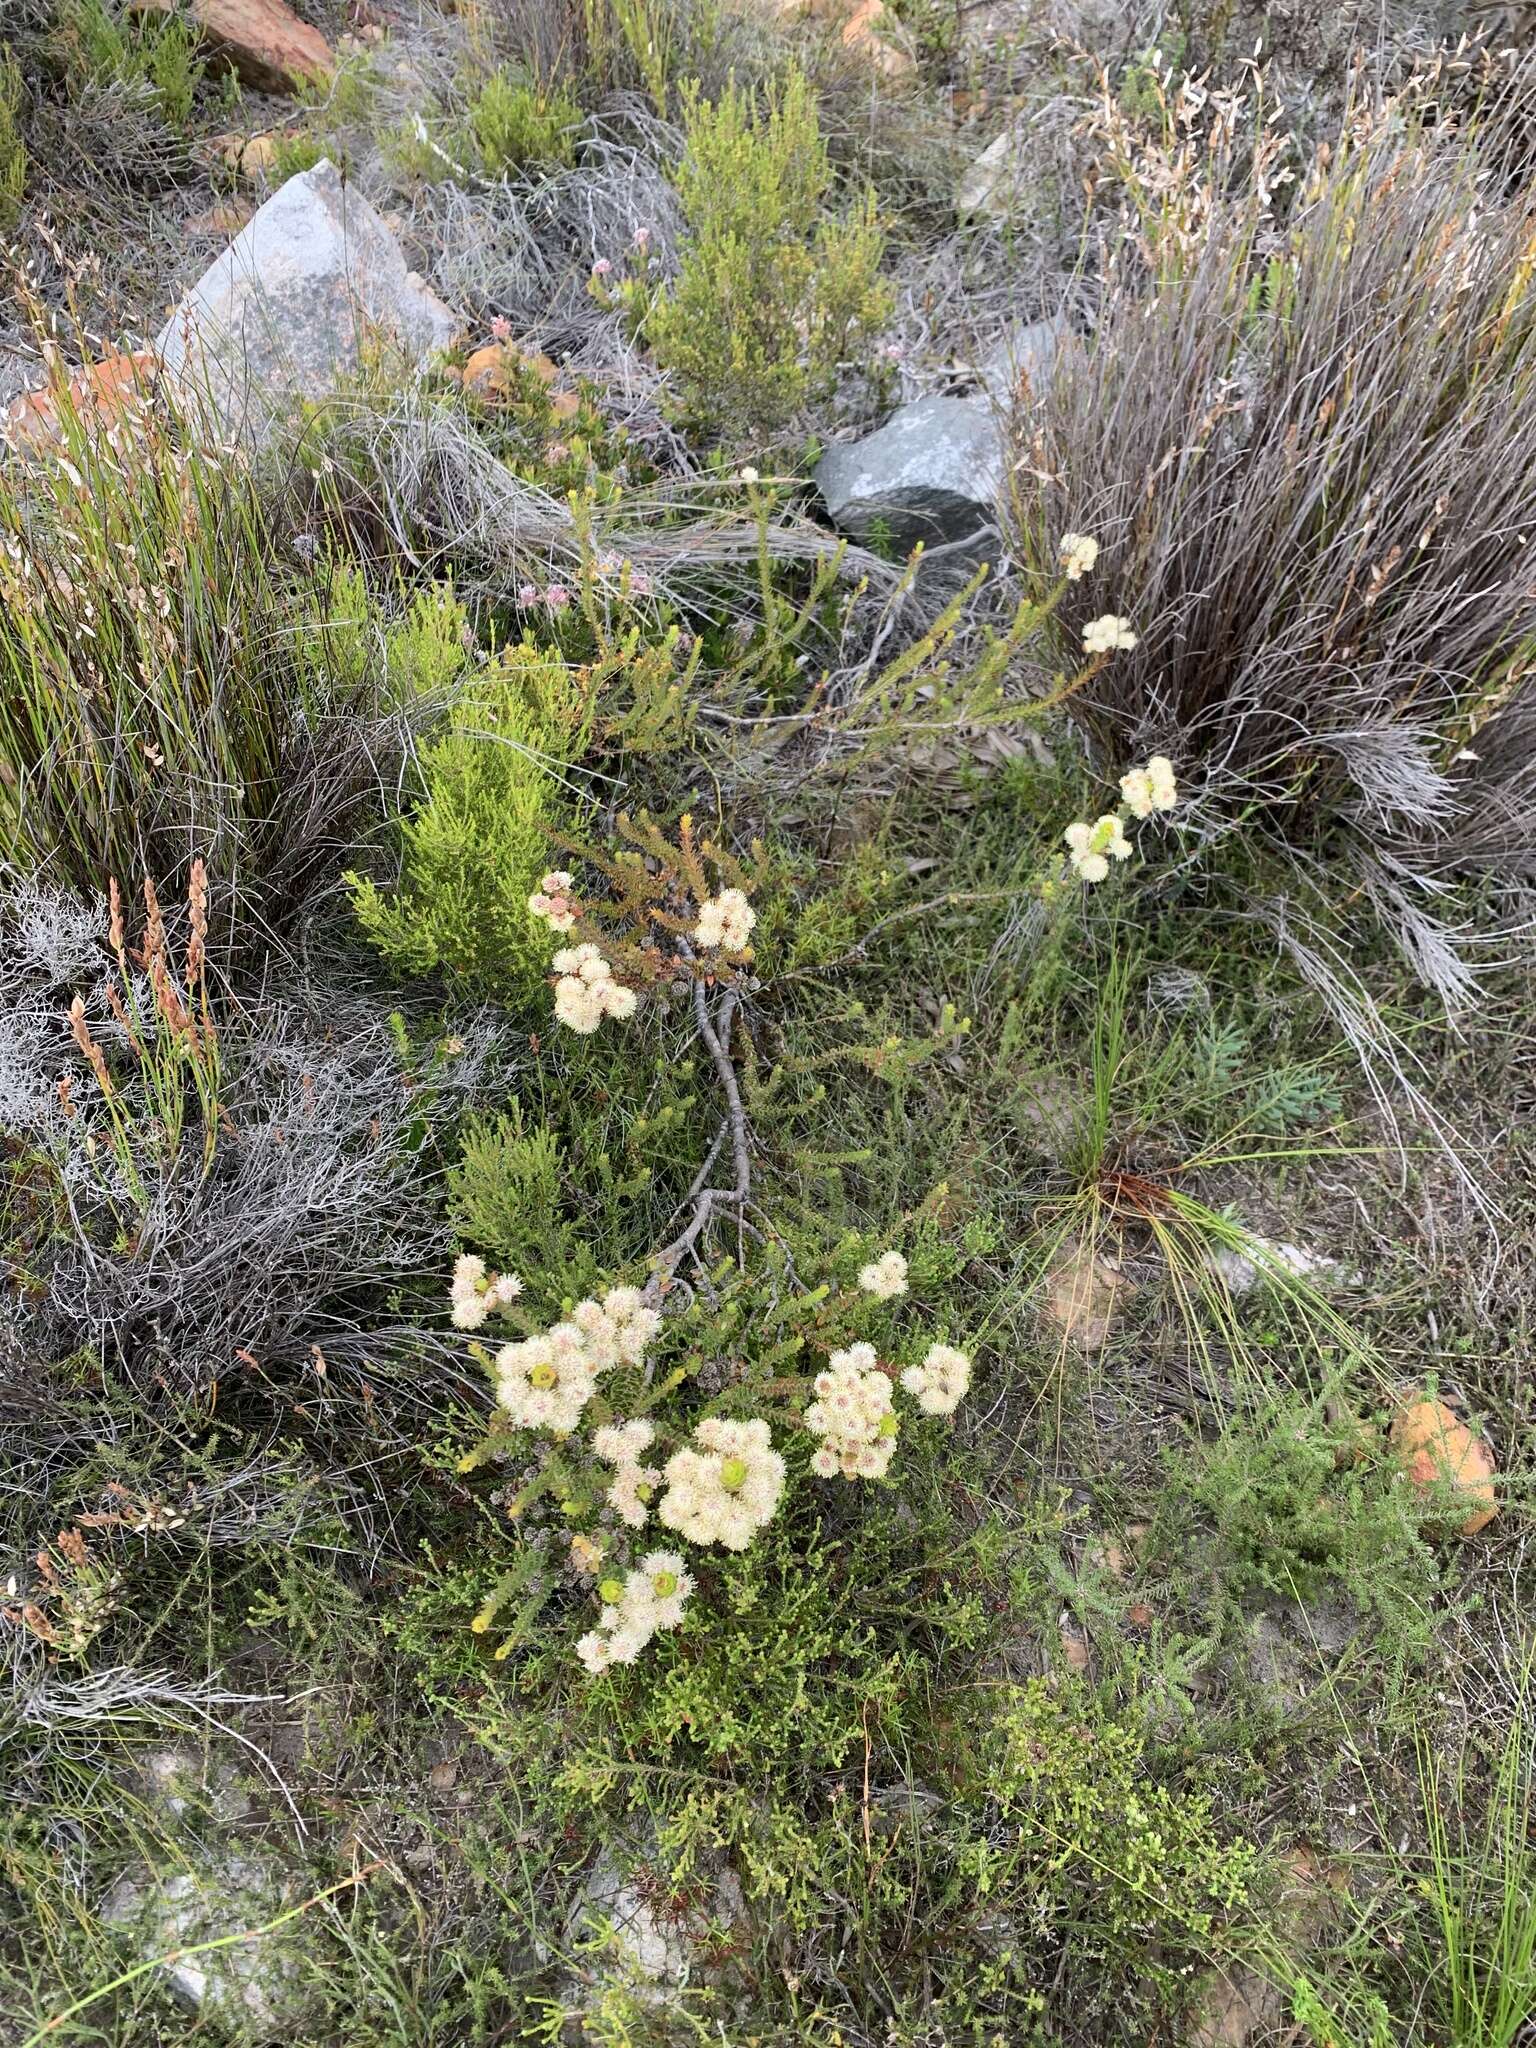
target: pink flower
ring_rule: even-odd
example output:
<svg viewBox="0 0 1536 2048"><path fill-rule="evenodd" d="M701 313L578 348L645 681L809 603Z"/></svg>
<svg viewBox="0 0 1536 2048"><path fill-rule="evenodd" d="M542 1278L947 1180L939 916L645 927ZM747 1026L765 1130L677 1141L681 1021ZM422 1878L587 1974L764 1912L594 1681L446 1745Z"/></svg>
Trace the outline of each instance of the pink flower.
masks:
<svg viewBox="0 0 1536 2048"><path fill-rule="evenodd" d="M531 584L525 583L519 587L517 596L519 605L525 608L530 607L537 602L538 594L536 587Z"/></svg>
<svg viewBox="0 0 1536 2048"><path fill-rule="evenodd" d="M633 232L632 245L637 252L644 253L648 248L652 231L648 226L637 226Z"/></svg>
<svg viewBox="0 0 1536 2048"><path fill-rule="evenodd" d="M606 258L600 258L593 265L592 275L597 278L605 278L611 274L613 266L610 260Z"/></svg>
<svg viewBox="0 0 1536 2048"><path fill-rule="evenodd" d="M640 598L648 597L651 593L652 587L649 577L642 571L632 571L630 578L630 593L633 597Z"/></svg>
<svg viewBox="0 0 1536 2048"><path fill-rule="evenodd" d="M544 594L544 601L547 607L556 611L562 610L570 604L570 593L565 586L557 583L549 585Z"/></svg>
<svg viewBox="0 0 1536 2048"><path fill-rule="evenodd" d="M503 316L495 316L490 323L490 331L493 340L498 343L504 343L510 340L512 331L510 321Z"/></svg>

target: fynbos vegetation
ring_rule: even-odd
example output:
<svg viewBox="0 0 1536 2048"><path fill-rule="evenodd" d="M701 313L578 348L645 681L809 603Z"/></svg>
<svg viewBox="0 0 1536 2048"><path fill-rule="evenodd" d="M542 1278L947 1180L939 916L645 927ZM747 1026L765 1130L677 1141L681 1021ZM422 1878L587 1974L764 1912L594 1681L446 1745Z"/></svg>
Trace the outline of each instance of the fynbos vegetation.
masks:
<svg viewBox="0 0 1536 2048"><path fill-rule="evenodd" d="M1536 2021L1529 1507L1536 420L1536 86L1514 18L1480 41L1447 20L1332 14L1270 47L1243 15L1107 22L1049 7L785 9L757 0L142 7L111 0L13 0L0 70L0 1604L0 2002L7 2043L422 2048L517 2042L794 2048L1521 2048Z"/></svg>

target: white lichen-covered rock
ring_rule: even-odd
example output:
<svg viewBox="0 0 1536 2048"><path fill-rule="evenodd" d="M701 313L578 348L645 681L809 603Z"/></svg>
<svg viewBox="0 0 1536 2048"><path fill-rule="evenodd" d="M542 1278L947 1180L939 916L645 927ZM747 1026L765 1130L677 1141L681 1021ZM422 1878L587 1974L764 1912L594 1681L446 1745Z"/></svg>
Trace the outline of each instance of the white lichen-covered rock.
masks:
<svg viewBox="0 0 1536 2048"><path fill-rule="evenodd" d="M183 299L155 340L156 353L190 405L206 405L222 431L259 439L273 416L299 399L324 400L359 366L370 343L398 351L413 365L450 343L458 326L453 312L408 268L402 251L379 213L325 160L282 185Z"/></svg>
<svg viewBox="0 0 1536 2048"><path fill-rule="evenodd" d="M644 1859L622 1859L605 1848L593 1863L569 1917L565 1952L580 1955L583 1979L567 1986L568 1998L577 2003L592 1989L616 1984L647 2004L664 2004L673 1992L703 1977L717 1975L718 1947L713 1937L721 1936L727 1950L745 1907L735 1874L726 1867L676 1893Z"/></svg>
<svg viewBox="0 0 1536 2048"><path fill-rule="evenodd" d="M225 1759L208 1759L199 1749L186 1745L153 1750L145 1756L139 1769L145 1795L176 1820L203 1812L226 1824L247 1817L253 1803L241 1784L239 1771Z"/></svg>
<svg viewBox="0 0 1536 2048"><path fill-rule="evenodd" d="M267 2036L301 2025L313 2002L290 1935L283 1929L212 1949L201 1945L263 1926L281 1914L291 1888L275 1868L251 1856L231 1855L201 1869L124 1877L102 1905L102 1919L128 1936L135 1952L144 1959L166 1958L160 1965L177 1997L201 2016L241 2033Z"/></svg>
<svg viewBox="0 0 1536 2048"><path fill-rule="evenodd" d="M981 399L934 397L901 407L880 429L856 442L830 449L816 468L815 481L835 526L862 541L879 525L902 550L921 542L929 546L971 538L994 523L1006 469L1003 430L993 406Z"/></svg>
<svg viewBox="0 0 1536 2048"><path fill-rule="evenodd" d="M1290 1242L1256 1236L1250 1239L1246 1250L1223 1246L1212 1255L1211 1264L1232 1297L1243 1298L1266 1281L1294 1278L1316 1286L1345 1278L1344 1269L1337 1260Z"/></svg>
<svg viewBox="0 0 1536 2048"><path fill-rule="evenodd" d="M1028 127L1022 120L1008 125L978 156L961 179L956 190L955 209L962 219L975 218L1002 220L1024 205L1029 196L1032 184Z"/></svg>

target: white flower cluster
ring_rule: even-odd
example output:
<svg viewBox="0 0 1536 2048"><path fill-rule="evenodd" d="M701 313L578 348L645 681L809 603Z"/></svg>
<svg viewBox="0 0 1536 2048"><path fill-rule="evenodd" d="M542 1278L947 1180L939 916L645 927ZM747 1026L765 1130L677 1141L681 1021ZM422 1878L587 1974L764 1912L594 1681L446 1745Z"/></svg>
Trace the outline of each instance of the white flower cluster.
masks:
<svg viewBox="0 0 1536 2048"><path fill-rule="evenodd" d="M528 908L531 914L547 923L557 932L568 932L575 926L578 905L573 892L573 877L568 871L551 871L543 877L538 888L528 899Z"/></svg>
<svg viewBox="0 0 1536 2048"><path fill-rule="evenodd" d="M915 1397L924 1413L935 1415L952 1414L971 1383L971 1364L967 1355L955 1348L936 1342L929 1347L921 1364L907 1368L901 1375L901 1383L904 1389Z"/></svg>
<svg viewBox="0 0 1536 2048"><path fill-rule="evenodd" d="M1118 649L1131 650L1138 644L1137 637L1131 629L1129 620L1118 615L1106 614L1087 623L1083 630L1083 644L1087 653L1107 653Z"/></svg>
<svg viewBox="0 0 1536 2048"><path fill-rule="evenodd" d="M876 1478L885 1476L895 1450L900 1424L892 1408L892 1384L880 1367L874 1347L866 1342L831 1353L827 1368L813 1381L816 1397L804 1414L808 1427L823 1441L812 1456L812 1468L820 1477Z"/></svg>
<svg viewBox="0 0 1536 2048"><path fill-rule="evenodd" d="M660 1521L700 1546L717 1543L734 1552L746 1549L757 1530L772 1519L784 1489L785 1462L773 1448L767 1422L758 1419L742 1422L707 1417L698 1424L693 1435L698 1449L686 1448L672 1455L665 1468L666 1491L657 1507Z"/></svg>
<svg viewBox="0 0 1536 2048"><path fill-rule="evenodd" d="M498 1401L518 1426L566 1434L575 1428L601 1373L621 1363L638 1365L661 1320L659 1314L645 1304L639 1288L619 1287L609 1290L600 1301L589 1297L576 1305L570 1318L535 1336L503 1347L496 1359Z"/></svg>
<svg viewBox="0 0 1536 2048"><path fill-rule="evenodd" d="M597 1629L585 1634L577 1644L577 1654L589 1674L598 1675L616 1664L632 1664L657 1632L677 1627L683 1619L686 1603L695 1586L682 1558L673 1552L657 1551L649 1554L621 1580L606 1579L599 1589L604 1601Z"/></svg>
<svg viewBox="0 0 1536 2048"><path fill-rule="evenodd" d="M1110 858L1121 862L1130 856L1133 847L1125 836L1119 814L1103 814L1092 824L1078 822L1069 826L1063 835L1069 850L1072 867L1083 881L1091 883L1102 881L1108 875Z"/></svg>
<svg viewBox="0 0 1536 2048"><path fill-rule="evenodd" d="M465 1253L457 1260L450 1289L451 1319L456 1327L470 1332L482 1327L491 1313L508 1307L522 1292L522 1283L516 1274L493 1275L488 1272L484 1261L476 1255Z"/></svg>
<svg viewBox="0 0 1536 2048"><path fill-rule="evenodd" d="M1099 553L1099 542L1093 537L1070 532L1062 536L1059 549L1059 557L1067 580L1075 582L1094 568Z"/></svg>
<svg viewBox="0 0 1536 2048"><path fill-rule="evenodd" d="M554 1006L556 1019L583 1036L595 1032L605 1016L623 1020L633 1016L637 1006L636 992L615 980L612 967L595 944L588 942L556 952L551 966L557 977Z"/></svg>
<svg viewBox="0 0 1536 2048"><path fill-rule="evenodd" d="M757 920L756 915L743 891L736 888L727 888L701 903L694 934L696 941L705 948L739 952L745 949Z"/></svg>
<svg viewBox="0 0 1536 2048"><path fill-rule="evenodd" d="M908 1290L908 1267L906 1259L898 1252L891 1249L861 1268L858 1277L858 1283L861 1289L878 1299L887 1300L905 1294Z"/></svg>
<svg viewBox="0 0 1536 2048"><path fill-rule="evenodd" d="M645 1524L649 1503L663 1476L659 1469L640 1462L655 1437L654 1426L644 1418L598 1428L592 1439L596 1456L617 1468L605 1499L627 1525L638 1529Z"/></svg>
<svg viewBox="0 0 1536 2048"><path fill-rule="evenodd" d="M1146 820L1155 810L1166 812L1176 807L1178 800L1177 786L1171 760L1160 754L1151 756L1144 768L1134 768L1119 780L1123 802L1135 818Z"/></svg>

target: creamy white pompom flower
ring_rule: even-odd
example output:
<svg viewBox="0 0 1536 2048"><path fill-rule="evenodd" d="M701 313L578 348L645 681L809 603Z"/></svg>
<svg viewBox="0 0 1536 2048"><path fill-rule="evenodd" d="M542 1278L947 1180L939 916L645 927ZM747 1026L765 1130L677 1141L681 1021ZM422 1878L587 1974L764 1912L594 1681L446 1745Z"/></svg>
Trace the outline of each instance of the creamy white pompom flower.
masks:
<svg viewBox="0 0 1536 2048"><path fill-rule="evenodd" d="M908 1292L908 1264L903 1255L891 1249L861 1268L858 1277L858 1283L861 1289L879 1299L892 1299Z"/></svg>
<svg viewBox="0 0 1536 2048"><path fill-rule="evenodd" d="M577 1656L589 1674L595 1676L604 1675L615 1661L608 1634L595 1630L587 1633L580 1638L576 1646Z"/></svg>
<svg viewBox="0 0 1536 2048"><path fill-rule="evenodd" d="M707 1417L694 1430L695 1445L676 1452L663 1470L667 1488L656 1511L661 1522L700 1546L716 1543L735 1552L746 1549L757 1531L773 1518L784 1489L785 1462L773 1448L767 1423L759 1419L743 1422Z"/></svg>
<svg viewBox="0 0 1536 2048"><path fill-rule="evenodd" d="M557 952L551 964L556 980L554 1007L557 1020L583 1036L595 1032L605 1017L626 1020L634 1015L638 1004L635 991L616 981L612 967L595 944L588 942Z"/></svg>
<svg viewBox="0 0 1536 2048"><path fill-rule="evenodd" d="M566 1435L576 1427L586 1405L596 1391L596 1376L586 1357L578 1330L564 1323L540 1335L503 1347L496 1357L497 1399L516 1425Z"/></svg>
<svg viewBox="0 0 1536 2048"><path fill-rule="evenodd" d="M746 948L757 918L743 890L729 887L701 903L693 938L706 949L721 949L740 952Z"/></svg>
<svg viewBox="0 0 1536 2048"><path fill-rule="evenodd" d="M643 1557L638 1568L627 1576L625 1583L624 1605L636 1617L645 1616L654 1631L675 1628L682 1622L686 1603L694 1590L695 1582L682 1557L674 1552L658 1549Z"/></svg>
<svg viewBox="0 0 1536 2048"><path fill-rule="evenodd" d="M599 1675L617 1664L632 1664L657 1633L680 1626L695 1583L682 1558L674 1552L659 1550L650 1553L622 1578L607 1578L600 1585L601 1608L598 1628L583 1636L576 1646L578 1658L591 1675Z"/></svg>
<svg viewBox="0 0 1536 2048"><path fill-rule="evenodd" d="M508 1307L522 1293L522 1284L516 1273L490 1274L479 1256L465 1253L457 1260L450 1289L451 1319L456 1327L469 1331L481 1328L490 1314Z"/></svg>
<svg viewBox="0 0 1536 2048"><path fill-rule="evenodd" d="M936 1342L930 1346L921 1363L906 1369L901 1376L901 1384L906 1391L914 1396L923 1412L933 1415L951 1415L969 1388L971 1381L971 1363L967 1354L950 1346Z"/></svg>
<svg viewBox="0 0 1536 2048"><path fill-rule="evenodd" d="M655 1437L654 1427L647 1419L639 1418L622 1423L603 1426L594 1433L593 1448L599 1458L616 1466L615 1476L604 1496L608 1504L629 1527L643 1528L652 1501L663 1477L659 1468L640 1462Z"/></svg>
<svg viewBox="0 0 1536 2048"><path fill-rule="evenodd" d="M1093 569L1099 555L1099 543L1094 537L1070 532L1063 535L1060 543L1059 556L1067 580L1076 581Z"/></svg>
<svg viewBox="0 0 1536 2048"><path fill-rule="evenodd" d="M644 1527L651 1503L662 1480L662 1471L657 1467L637 1462L626 1462L619 1465L604 1497L607 1503L627 1526L637 1529Z"/></svg>
<svg viewBox="0 0 1536 2048"><path fill-rule="evenodd" d="M1114 614L1106 614L1087 623L1083 629L1083 642L1085 650L1090 654L1133 649L1138 643L1136 634L1132 631L1129 619Z"/></svg>
<svg viewBox="0 0 1536 2048"><path fill-rule="evenodd" d="M1177 784L1171 761L1164 755L1153 755L1144 768L1134 768L1121 778L1120 787L1122 798L1132 815L1143 820L1151 816L1154 811L1169 811L1176 807L1178 800Z"/></svg>
<svg viewBox="0 0 1536 2048"><path fill-rule="evenodd" d="M538 889L528 898L528 907L531 914L547 923L557 932L571 931L576 921L577 909L572 875L566 871L552 871L544 875Z"/></svg>
<svg viewBox="0 0 1536 2048"><path fill-rule="evenodd" d="M1069 851L1072 867L1081 879L1090 883L1102 881L1108 874L1110 860L1122 861L1128 858L1134 849L1126 837L1118 814L1102 814L1094 823L1077 822L1066 828L1063 837Z"/></svg>
<svg viewBox="0 0 1536 2048"><path fill-rule="evenodd" d="M806 1425L821 1441L811 1464L820 1477L883 1478L890 1465L900 1427L892 1408L892 1387L872 1345L861 1343L831 1353L826 1369L814 1379L815 1398L805 1411Z"/></svg>
<svg viewBox="0 0 1536 2048"><path fill-rule="evenodd" d="M598 1429L593 1435L593 1447L597 1456L606 1462L619 1465L638 1461L654 1440L654 1426L648 1419L638 1418L619 1424L609 1424Z"/></svg>

